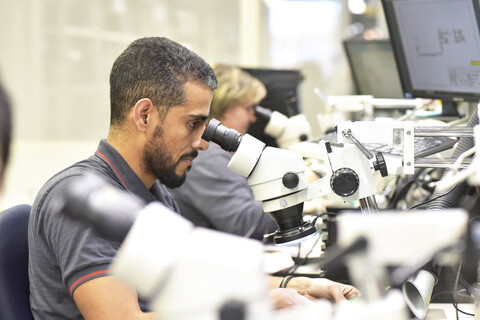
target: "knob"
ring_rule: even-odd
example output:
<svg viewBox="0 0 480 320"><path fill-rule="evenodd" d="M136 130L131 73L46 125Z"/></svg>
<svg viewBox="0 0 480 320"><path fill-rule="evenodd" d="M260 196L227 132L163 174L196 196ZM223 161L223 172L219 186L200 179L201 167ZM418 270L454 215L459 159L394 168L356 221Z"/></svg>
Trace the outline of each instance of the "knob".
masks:
<svg viewBox="0 0 480 320"><path fill-rule="evenodd" d="M282 182L285 187L289 189L292 189L298 186L299 182L299 178L297 174L292 172L287 172L282 178Z"/></svg>
<svg viewBox="0 0 480 320"><path fill-rule="evenodd" d="M380 152L376 152L375 157L376 155L376 161L373 162L374 168L376 171L380 171L382 177L388 176L388 172L385 160L384 159L383 154Z"/></svg>
<svg viewBox="0 0 480 320"><path fill-rule="evenodd" d="M330 185L332 190L338 195L344 197L349 196L353 194L358 190L359 184L359 178L357 174L352 169L346 168L340 168L334 172L330 180Z"/></svg>

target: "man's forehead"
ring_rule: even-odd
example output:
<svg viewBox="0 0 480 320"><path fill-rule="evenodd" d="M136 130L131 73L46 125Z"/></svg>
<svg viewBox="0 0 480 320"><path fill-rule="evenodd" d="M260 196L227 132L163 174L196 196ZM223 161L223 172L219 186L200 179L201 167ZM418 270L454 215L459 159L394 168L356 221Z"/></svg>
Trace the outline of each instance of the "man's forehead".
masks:
<svg viewBox="0 0 480 320"><path fill-rule="evenodd" d="M186 106L177 106L169 109L167 113L164 118L165 119L174 119L174 118L178 120L189 120L206 121L208 118L209 114L209 110L203 110L193 109Z"/></svg>

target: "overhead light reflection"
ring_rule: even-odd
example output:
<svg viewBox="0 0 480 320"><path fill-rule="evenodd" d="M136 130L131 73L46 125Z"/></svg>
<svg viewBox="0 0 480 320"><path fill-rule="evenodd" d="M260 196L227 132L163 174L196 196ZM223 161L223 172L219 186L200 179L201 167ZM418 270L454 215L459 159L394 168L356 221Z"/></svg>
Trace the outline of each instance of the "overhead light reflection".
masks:
<svg viewBox="0 0 480 320"><path fill-rule="evenodd" d="M358 14L356 15L364 14L366 11L367 6L365 0L349 0L348 3L348 7L349 11L353 14Z"/></svg>

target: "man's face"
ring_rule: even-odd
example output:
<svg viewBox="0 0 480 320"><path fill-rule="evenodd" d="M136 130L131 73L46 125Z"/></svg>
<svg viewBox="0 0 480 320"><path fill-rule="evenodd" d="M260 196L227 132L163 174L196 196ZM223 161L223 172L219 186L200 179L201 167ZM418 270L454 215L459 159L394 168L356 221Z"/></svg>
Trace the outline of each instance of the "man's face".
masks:
<svg viewBox="0 0 480 320"><path fill-rule="evenodd" d="M197 155L199 150L206 150L209 144L201 138L205 128L208 115L213 94L209 88L194 82L187 82L185 86L186 98L186 102L180 106L175 106L170 109L164 119L159 122L152 135L145 145L142 156L143 164L147 172L155 176L165 185L170 188L174 188L178 187L185 181L186 173L192 166L192 162Z"/></svg>

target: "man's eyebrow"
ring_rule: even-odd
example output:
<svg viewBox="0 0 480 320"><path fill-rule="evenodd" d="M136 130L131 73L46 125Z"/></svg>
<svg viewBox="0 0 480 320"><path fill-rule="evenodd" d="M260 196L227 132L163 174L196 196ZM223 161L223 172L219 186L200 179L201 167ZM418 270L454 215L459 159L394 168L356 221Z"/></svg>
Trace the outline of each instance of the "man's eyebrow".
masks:
<svg viewBox="0 0 480 320"><path fill-rule="evenodd" d="M191 118L193 118L198 119L204 121L206 121L208 118L208 116L201 114L192 114L188 116Z"/></svg>

